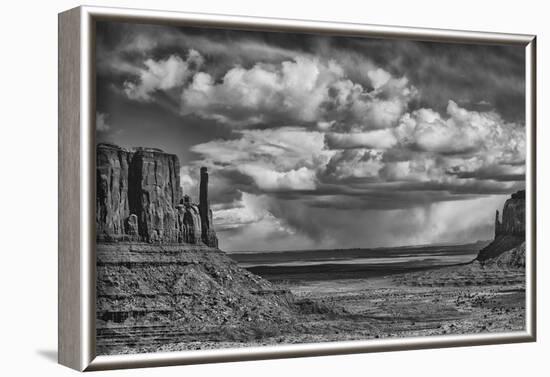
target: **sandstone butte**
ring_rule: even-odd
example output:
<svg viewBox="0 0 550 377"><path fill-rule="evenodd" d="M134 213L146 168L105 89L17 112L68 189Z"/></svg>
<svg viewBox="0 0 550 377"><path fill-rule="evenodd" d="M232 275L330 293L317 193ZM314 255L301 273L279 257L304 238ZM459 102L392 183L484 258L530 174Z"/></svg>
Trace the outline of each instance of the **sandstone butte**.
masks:
<svg viewBox="0 0 550 377"><path fill-rule="evenodd" d="M212 212L209 207L208 196L208 173L206 168L201 168L200 177L199 203L192 203L189 195L183 195L180 183L180 165L177 156L154 148L137 148L129 150L110 144L103 143L97 146L97 158L96 177L97 183L96 206L96 233L98 242L143 242L161 244L203 244L216 248L219 243L212 225Z"/></svg>
<svg viewBox="0 0 550 377"><path fill-rule="evenodd" d="M476 260L483 264L490 264L495 263L505 265L509 265L509 267L525 267L525 232L526 228L525 207L525 190L520 190L507 199L504 205L502 213L502 220L499 219L499 210L496 211L495 222L495 233L494 240L487 246L479 252Z"/></svg>

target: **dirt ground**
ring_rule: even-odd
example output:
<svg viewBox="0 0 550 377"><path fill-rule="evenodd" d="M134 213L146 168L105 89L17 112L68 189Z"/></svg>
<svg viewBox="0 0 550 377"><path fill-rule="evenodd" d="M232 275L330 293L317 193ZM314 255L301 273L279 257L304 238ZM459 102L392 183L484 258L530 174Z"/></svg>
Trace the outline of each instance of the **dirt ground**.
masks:
<svg viewBox="0 0 550 377"><path fill-rule="evenodd" d="M478 264L469 266L451 267L372 279L325 281L296 284L288 287L296 296L324 302L334 305L342 306L348 314L339 318L317 321L310 326L319 332L313 337L321 341L325 332L325 338L344 340L374 338L424 336L450 334L470 334L488 332L496 333L500 332L519 331L525 329L525 270L482 269ZM338 337L330 333L338 330Z"/></svg>

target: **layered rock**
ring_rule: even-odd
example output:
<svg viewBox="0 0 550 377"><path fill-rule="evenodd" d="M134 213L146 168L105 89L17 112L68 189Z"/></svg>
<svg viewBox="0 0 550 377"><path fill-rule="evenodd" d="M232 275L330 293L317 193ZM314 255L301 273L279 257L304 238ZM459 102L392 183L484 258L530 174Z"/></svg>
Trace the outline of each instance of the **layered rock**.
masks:
<svg viewBox="0 0 550 377"><path fill-rule="evenodd" d="M202 220L200 215L198 206L191 203L188 195L187 194L177 207L178 214L176 226L178 234L178 242L185 242L194 244L199 243L202 239ZM217 239L216 241L216 245L208 245L213 247L217 247Z"/></svg>
<svg viewBox="0 0 550 377"><path fill-rule="evenodd" d="M96 304L97 350L99 354L115 354L124 353L131 349L132 353L158 351L162 345L191 343L201 342L210 343L214 334L229 340L229 332L235 331L235 337L240 333L267 326L286 326L295 319L294 296L288 291L282 289L241 267L222 251L203 245L156 245L121 242L117 243L101 243L97 245L97 300Z"/></svg>
<svg viewBox="0 0 550 377"><path fill-rule="evenodd" d="M133 153L122 149L117 146L108 144L100 144L97 149L96 182L97 180L96 193L96 231L98 235L102 235L107 234L113 237L119 238L131 233L127 228L127 219L131 216L128 196L129 176L129 167Z"/></svg>
<svg viewBox="0 0 550 377"><path fill-rule="evenodd" d="M186 243L197 244L202 242L211 247L217 247L218 241L213 229L212 216L207 200L207 189L208 181L201 183L201 192L206 189L205 202L201 204L191 203L189 197L182 197L179 172L180 168L178 157L153 148L139 148L127 150L111 144L98 144L97 149L97 168L96 222L97 240L102 241L138 241L154 243Z"/></svg>
<svg viewBox="0 0 550 377"><path fill-rule="evenodd" d="M134 152L129 169L129 198L131 213L137 214L139 232L148 242L177 242L178 238L176 226L177 212L176 206L182 197L179 174L180 166L177 156L165 153L157 149L151 149L139 148Z"/></svg>
<svg viewBox="0 0 550 377"><path fill-rule="evenodd" d="M489 245L480 251L476 259L481 262L487 262L502 255L503 253L519 247L525 242L525 191L522 190L515 193L505 202L502 215L502 220L499 219L499 210L496 211L495 226L495 238Z"/></svg>

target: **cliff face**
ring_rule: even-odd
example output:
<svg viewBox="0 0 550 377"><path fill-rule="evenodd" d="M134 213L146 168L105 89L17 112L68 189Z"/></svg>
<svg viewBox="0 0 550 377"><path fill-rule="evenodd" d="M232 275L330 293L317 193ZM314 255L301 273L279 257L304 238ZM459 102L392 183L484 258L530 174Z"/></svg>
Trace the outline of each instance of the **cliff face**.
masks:
<svg viewBox="0 0 550 377"><path fill-rule="evenodd" d="M129 167L132 154L115 146L105 145L101 145L97 150L97 159L96 174L97 178L96 213L96 231L98 235L103 234L108 234L114 236L120 236L128 233L126 222L130 215L130 209L128 196L129 174Z"/></svg>
<svg viewBox="0 0 550 377"><path fill-rule="evenodd" d="M200 171L199 211L202 223L201 222L202 232L202 239L205 244L217 244L217 238L214 232L213 232L211 224L213 224L212 216L212 212L209 208L208 201L208 175L207 170L204 166Z"/></svg>
<svg viewBox="0 0 550 377"><path fill-rule="evenodd" d="M158 243L189 243L196 244L202 242L212 247L217 247L218 241L212 226L211 215L208 202L197 204L191 203L188 196L184 198L181 190L179 173L180 167L177 156L165 153L161 150L149 148L140 148L130 151L108 144L98 144L97 149L97 178L96 220L97 240L102 241L138 241ZM202 214L199 208L201 204L204 209Z"/></svg>
<svg viewBox="0 0 550 377"><path fill-rule="evenodd" d="M525 191L522 190L515 193L505 202L501 221L499 218L499 211L496 212L495 225L495 238L492 243L480 251L476 259L481 262L485 262L498 257L502 254L520 246L525 243Z"/></svg>
<svg viewBox="0 0 550 377"><path fill-rule="evenodd" d="M523 190L511 195L511 198L506 201L503 209L502 222L499 221L499 211L496 212L495 231L495 237L502 235L512 235L520 237L525 237L525 191Z"/></svg>
<svg viewBox="0 0 550 377"><path fill-rule="evenodd" d="M174 155L167 154L157 150L149 149L139 149L133 154L129 170L129 199L131 212L137 215L139 233L148 241L178 242L176 225L177 213L176 207L181 199L181 192L179 172L180 168L178 158Z"/></svg>

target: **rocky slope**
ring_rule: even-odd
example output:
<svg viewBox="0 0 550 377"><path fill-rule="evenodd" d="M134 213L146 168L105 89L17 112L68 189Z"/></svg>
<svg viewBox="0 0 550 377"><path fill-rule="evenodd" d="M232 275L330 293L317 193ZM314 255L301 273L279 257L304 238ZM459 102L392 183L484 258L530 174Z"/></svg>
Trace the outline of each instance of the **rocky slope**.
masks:
<svg viewBox="0 0 550 377"><path fill-rule="evenodd" d="M180 184L180 165L177 156L152 148L138 148L127 150L111 144L99 144L96 149L97 156L96 179L97 183L96 216L97 241L117 242L122 241L140 241L156 243L186 243L195 244L202 243L217 248L218 242L212 223L212 213L209 207L207 192L208 174L205 168L201 169L200 203L192 203L188 195L183 195Z"/></svg>
<svg viewBox="0 0 550 377"><path fill-rule="evenodd" d="M492 264L496 263L500 266L504 265L505 261L509 262L511 267L518 267L525 264L525 191L521 190L511 195L504 205L502 217L502 222L499 218L499 211L496 212L495 227L495 238L491 243L479 252L476 260L484 264Z"/></svg>
<svg viewBox="0 0 550 377"><path fill-rule="evenodd" d="M293 311L295 307L292 294L288 291L279 289L267 281L240 267L222 251L202 245L156 245L119 242L97 245L97 310L98 352L103 353L113 353L124 352L124 347L140 345L151 347L165 343L170 339L174 342L174 332L197 338L212 336L213 331L228 331L232 328L263 327L292 323L294 316Z"/></svg>
<svg viewBox="0 0 550 377"><path fill-rule="evenodd" d="M504 252L498 256L487 260L482 263L486 267L508 268L517 269L521 269L525 268L525 241L522 244L518 246Z"/></svg>

